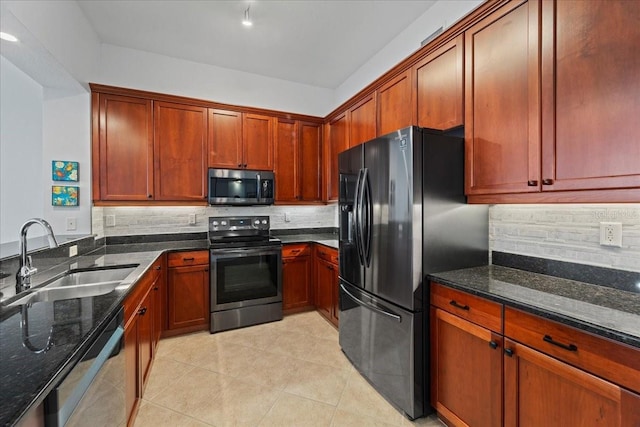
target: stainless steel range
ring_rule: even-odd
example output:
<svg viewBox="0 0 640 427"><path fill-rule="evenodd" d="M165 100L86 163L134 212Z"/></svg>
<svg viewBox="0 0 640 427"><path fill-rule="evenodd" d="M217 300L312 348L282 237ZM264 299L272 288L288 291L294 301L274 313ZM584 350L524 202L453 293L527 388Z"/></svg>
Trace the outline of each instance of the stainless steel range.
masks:
<svg viewBox="0 0 640 427"><path fill-rule="evenodd" d="M281 241L270 236L270 224L268 216L245 216L241 217L209 217L210 264L211 308L210 329L211 333L282 319L282 274Z"/></svg>

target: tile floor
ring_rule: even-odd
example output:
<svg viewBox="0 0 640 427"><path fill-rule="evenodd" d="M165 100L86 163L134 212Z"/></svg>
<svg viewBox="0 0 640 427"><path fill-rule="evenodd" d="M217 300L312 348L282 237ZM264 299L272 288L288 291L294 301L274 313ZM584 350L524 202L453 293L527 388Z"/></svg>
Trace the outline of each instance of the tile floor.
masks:
<svg viewBox="0 0 640 427"><path fill-rule="evenodd" d="M410 422L380 396L357 372L342 353L338 344L338 332L315 311L285 317L282 321L214 334L203 332L161 340L144 397L135 423L135 427L188 426L421 426L435 427L443 425L433 416Z"/></svg>

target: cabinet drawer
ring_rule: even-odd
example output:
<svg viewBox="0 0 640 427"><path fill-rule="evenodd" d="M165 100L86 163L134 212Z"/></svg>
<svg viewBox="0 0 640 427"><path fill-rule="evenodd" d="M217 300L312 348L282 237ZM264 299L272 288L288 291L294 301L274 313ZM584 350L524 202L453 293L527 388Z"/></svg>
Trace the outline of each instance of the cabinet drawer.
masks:
<svg viewBox="0 0 640 427"><path fill-rule="evenodd" d="M168 267L177 267L197 265L205 265L209 263L209 251L188 251L186 252L174 252L168 254Z"/></svg>
<svg viewBox="0 0 640 427"><path fill-rule="evenodd" d="M324 245L316 244L316 256L329 262L338 265L338 252L336 249L330 248Z"/></svg>
<svg viewBox="0 0 640 427"><path fill-rule="evenodd" d="M299 256L307 256L311 255L311 245L307 244L287 244L283 245L282 252L282 258L287 258Z"/></svg>
<svg viewBox="0 0 640 427"><path fill-rule="evenodd" d="M502 305L498 303L441 285L431 281L431 304L448 312L496 332L502 333Z"/></svg>
<svg viewBox="0 0 640 427"><path fill-rule="evenodd" d="M505 336L526 345L627 388L640 393L640 350L557 322L507 307L505 311Z"/></svg>

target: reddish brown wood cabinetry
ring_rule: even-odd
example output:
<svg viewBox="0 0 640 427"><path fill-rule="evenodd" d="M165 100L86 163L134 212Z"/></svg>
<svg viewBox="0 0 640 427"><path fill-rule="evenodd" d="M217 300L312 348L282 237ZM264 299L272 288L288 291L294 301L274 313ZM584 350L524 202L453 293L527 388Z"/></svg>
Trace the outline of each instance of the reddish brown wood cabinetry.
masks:
<svg viewBox="0 0 640 427"><path fill-rule="evenodd" d="M167 301L168 329L171 331L169 335L195 330L208 329L210 318L210 306L209 297L210 289L208 251L193 251L189 252L176 252L168 254Z"/></svg>
<svg viewBox="0 0 640 427"><path fill-rule="evenodd" d="M412 125L412 109L411 105L412 93L412 75L409 69L384 84L377 91L377 135L383 135L401 128Z"/></svg>
<svg viewBox="0 0 640 427"><path fill-rule="evenodd" d="M542 1L542 122L543 126L542 165L542 190L572 190L640 187L640 121L638 117L640 109L640 55L638 49L640 45L640 2L624 0L590 0L577 2L555 1Z"/></svg>
<svg viewBox="0 0 640 427"><path fill-rule="evenodd" d="M513 1L480 21L465 32L465 86L466 194L475 194L515 192L539 192L540 175L539 55L538 50L539 40L538 31L539 3L533 0L528 2Z"/></svg>
<svg viewBox="0 0 640 427"><path fill-rule="evenodd" d="M282 272L283 292L283 310L287 313L291 313L308 309L312 309L314 305L312 281L313 263L313 254L312 245L308 244L291 244L283 246L282 254L283 268Z"/></svg>
<svg viewBox="0 0 640 427"><path fill-rule="evenodd" d="M163 102L154 102L154 110L155 136L154 140L155 162L155 170L159 172L155 174L155 200L195 200L200 201L207 198L207 108Z"/></svg>
<svg viewBox="0 0 640 427"><path fill-rule="evenodd" d="M317 310L325 317L335 325L338 326L339 316L338 271L339 271L337 250L319 244L315 246L315 301Z"/></svg>
<svg viewBox="0 0 640 427"><path fill-rule="evenodd" d="M344 112L336 117L328 123L328 128L327 143L325 147L326 156L325 157L325 178L327 185L327 200L338 200L339 175L338 164L338 154L349 147L349 125L347 116L348 112Z"/></svg>
<svg viewBox="0 0 640 427"><path fill-rule="evenodd" d="M209 109L208 130L209 135L208 144L208 166L220 168L239 168L243 162L242 153L242 112L213 109Z"/></svg>
<svg viewBox="0 0 640 427"><path fill-rule="evenodd" d="M114 200L131 201L148 200L153 198L154 175L153 152L153 113L151 100L117 95L92 93L93 111L93 200Z"/></svg>
<svg viewBox="0 0 640 427"><path fill-rule="evenodd" d="M273 170L273 134L274 118L269 116L256 114L243 113L243 168L261 170Z"/></svg>
<svg viewBox="0 0 640 427"><path fill-rule="evenodd" d="M464 36L460 35L439 48L430 53L413 67L413 74L416 81L415 100L416 124L421 127L436 129L448 129L462 125L464 121L463 64L464 60L463 53L464 48L463 43Z"/></svg>
<svg viewBox="0 0 640 427"><path fill-rule="evenodd" d="M364 97L364 98L349 110L348 126L349 132L349 147L355 146L375 138L377 134L376 117L376 97L374 92Z"/></svg>
<svg viewBox="0 0 640 427"><path fill-rule="evenodd" d="M276 126L275 149L275 165L274 170L276 177L276 202L292 203L320 201L322 197L321 186L322 152L321 141L322 126L320 124L278 119Z"/></svg>

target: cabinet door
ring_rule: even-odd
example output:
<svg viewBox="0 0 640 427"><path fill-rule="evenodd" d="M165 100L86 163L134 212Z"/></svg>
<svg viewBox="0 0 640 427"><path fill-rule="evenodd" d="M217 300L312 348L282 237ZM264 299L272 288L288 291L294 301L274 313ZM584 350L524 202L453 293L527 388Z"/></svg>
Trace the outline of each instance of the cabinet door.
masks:
<svg viewBox="0 0 640 427"><path fill-rule="evenodd" d="M120 201L135 200L147 200L153 198L153 121L152 100L114 95L99 94L99 108L98 123L99 133L98 144L99 172L94 174L94 179L99 178L99 200L116 200Z"/></svg>
<svg viewBox="0 0 640 427"><path fill-rule="evenodd" d="M640 425L640 396L627 391L614 384L587 373L532 349L507 339L505 343L504 371L505 391L505 425L525 427L530 426L579 426L583 427L608 426L633 426Z"/></svg>
<svg viewBox="0 0 640 427"><path fill-rule="evenodd" d="M502 337L486 329L437 308L431 306L431 403L441 415L454 425L483 426L502 426Z"/></svg>
<svg viewBox="0 0 640 427"><path fill-rule="evenodd" d="M334 269L333 265L321 259L316 259L315 264L315 301L317 310L328 319L331 320L333 307L333 283Z"/></svg>
<svg viewBox="0 0 640 427"><path fill-rule="evenodd" d="M311 306L313 305L312 290L311 286L312 258L308 256L297 256L283 259L282 279L283 285L283 309L286 310Z"/></svg>
<svg viewBox="0 0 640 427"><path fill-rule="evenodd" d="M325 178L327 183L327 200L337 200L339 195L338 189L339 183L338 158L338 154L348 148L349 144L347 112L345 112L331 121L328 126L328 141L326 155L326 164L325 168L326 174Z"/></svg>
<svg viewBox="0 0 640 427"><path fill-rule="evenodd" d="M407 70L383 85L377 92L378 124L377 135L383 135L388 133L412 125L412 115L411 100L412 90L411 71Z"/></svg>
<svg viewBox="0 0 640 427"><path fill-rule="evenodd" d="M209 109L208 130L208 148L209 156L208 167L237 169L242 167L242 113L233 111Z"/></svg>
<svg viewBox="0 0 640 427"><path fill-rule="evenodd" d="M300 193L299 188L299 164L298 123L294 121L279 119L276 126L275 151L275 193L276 201L281 202L294 202L299 200Z"/></svg>
<svg viewBox="0 0 640 427"><path fill-rule="evenodd" d="M153 356L153 349L154 345L153 340L154 312L156 308L154 304L155 295L150 289L141 304L137 317L138 341L139 384L140 396L141 397L147 382L151 367Z"/></svg>
<svg viewBox="0 0 640 427"><path fill-rule="evenodd" d="M243 168L261 170L273 170L273 128L274 118L263 115L243 113Z"/></svg>
<svg viewBox="0 0 640 427"><path fill-rule="evenodd" d="M376 137L376 101L375 94L371 94L350 109L349 118L349 146L352 147L372 139Z"/></svg>
<svg viewBox="0 0 640 427"><path fill-rule="evenodd" d="M640 2L624 0L591 0L579 2L550 1L542 3L542 26L543 172L543 190L599 189L640 187L640 121L637 116L640 109L640 55L638 49L640 45Z"/></svg>
<svg viewBox="0 0 640 427"><path fill-rule="evenodd" d="M510 2L473 26L465 32L465 174L466 194L483 194L527 192L537 192L540 188L540 143L538 25L539 3L534 0L527 2Z"/></svg>
<svg viewBox="0 0 640 427"><path fill-rule="evenodd" d="M177 267L168 269L167 288L168 316L168 327L170 330L193 326L208 324L210 315L209 308L209 279L208 266L193 266L191 267Z"/></svg>
<svg viewBox="0 0 640 427"><path fill-rule="evenodd" d="M417 118L416 122L418 126L436 129L449 129L464 124L463 113L464 94L463 89L463 35L460 35L428 55L413 68L416 81L416 112Z"/></svg>
<svg viewBox="0 0 640 427"><path fill-rule="evenodd" d="M332 311L331 320L337 328L339 324L339 313L340 309L339 304L339 266L336 264L332 264Z"/></svg>
<svg viewBox="0 0 640 427"><path fill-rule="evenodd" d="M207 108L163 102L155 102L154 107L155 133L154 141L155 175L155 200L196 200L201 201L206 198L207 192L206 186L207 180Z"/></svg>
<svg viewBox="0 0 640 427"><path fill-rule="evenodd" d="M141 391L138 386L139 382L138 371L138 348L137 315L134 315L132 320L127 323L124 332L125 369L125 407L128 421L133 416L137 406L138 400L141 396ZM129 425L133 425L132 421Z"/></svg>
<svg viewBox="0 0 640 427"><path fill-rule="evenodd" d="M320 124L299 122L299 133L300 137L299 146L299 183L300 187L299 194L303 201L320 201L322 198L321 186L322 174L322 157L321 153L322 147L322 128Z"/></svg>

